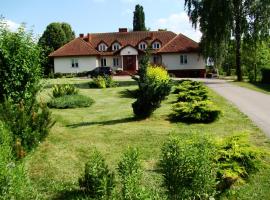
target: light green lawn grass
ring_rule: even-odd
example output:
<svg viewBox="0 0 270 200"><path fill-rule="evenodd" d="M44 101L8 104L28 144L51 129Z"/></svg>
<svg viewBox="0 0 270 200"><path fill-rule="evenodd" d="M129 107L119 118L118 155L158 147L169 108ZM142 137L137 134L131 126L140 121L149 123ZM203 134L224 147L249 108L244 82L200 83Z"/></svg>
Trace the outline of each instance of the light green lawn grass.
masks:
<svg viewBox="0 0 270 200"><path fill-rule="evenodd" d="M270 94L270 84L257 83L241 82L232 82L232 83L237 85L243 87L253 90L267 94Z"/></svg>
<svg viewBox="0 0 270 200"><path fill-rule="evenodd" d="M137 86L122 87L106 89L88 89L86 82L90 80L67 79L62 80L53 80L48 83L64 83L68 82L76 84L81 88L80 93L92 98L96 101L91 107L87 108L59 110L52 110L56 123L47 139L30 155L27 158L26 163L31 178L44 199L72 199L73 191L78 190L78 178L83 172L84 164L92 150L96 148L103 153L106 158L107 163L115 170L121 155L128 146L138 147L141 153L144 169L144 183L147 187L156 188L160 188L161 181L161 177L156 170L156 164L160 156L160 150L163 143L171 135L178 135L186 133L197 132L204 134L211 134L220 138L238 132L245 132L250 133L252 142L259 146L265 147L269 152L270 146L270 142L258 128L252 124L250 120L224 99L211 91L210 92L212 99L223 111L222 117L216 122L209 124L194 124L190 125L182 123L172 123L168 120L168 116L171 112L172 102L176 100L176 96L172 94L154 114L151 118L141 121L134 121L131 104L135 100L122 97L121 92L127 89L133 89ZM254 181L244 187L237 188L236 194L231 196L230 200L236 195L245 196L249 199L254 199L252 195L256 194L257 199L265 199L264 197L270 196L269 188L270 184L268 179L263 177L270 177L270 170L263 170L252 179ZM48 87L40 96L47 99L50 92Z"/></svg>

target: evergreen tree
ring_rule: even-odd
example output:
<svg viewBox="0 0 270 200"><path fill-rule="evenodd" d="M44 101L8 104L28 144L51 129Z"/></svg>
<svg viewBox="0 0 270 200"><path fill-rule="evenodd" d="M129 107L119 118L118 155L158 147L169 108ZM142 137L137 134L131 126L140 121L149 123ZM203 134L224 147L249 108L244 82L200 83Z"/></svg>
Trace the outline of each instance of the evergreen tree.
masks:
<svg viewBox="0 0 270 200"><path fill-rule="evenodd" d="M199 25L202 33L201 45L205 56L209 56L213 58L217 64L223 56L232 35L235 37L235 55L236 71L238 80L242 81L241 56L241 47L243 38L248 36L252 32L253 38L255 35L257 39L262 38L269 35L270 21L270 4L269 0L218 0L185 0L185 5L187 8L189 16L195 28Z"/></svg>
<svg viewBox="0 0 270 200"><path fill-rule="evenodd" d="M143 6L139 5L139 4L135 6L135 8L133 20L133 31L146 31L145 22L145 16L143 8Z"/></svg>

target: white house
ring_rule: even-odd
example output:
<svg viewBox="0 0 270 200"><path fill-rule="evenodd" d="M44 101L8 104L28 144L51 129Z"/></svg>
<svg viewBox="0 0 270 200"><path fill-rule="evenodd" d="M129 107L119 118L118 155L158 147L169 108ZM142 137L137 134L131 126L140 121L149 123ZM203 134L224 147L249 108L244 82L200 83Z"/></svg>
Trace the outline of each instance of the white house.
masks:
<svg viewBox="0 0 270 200"><path fill-rule="evenodd" d="M205 60L200 54L198 43L181 34L178 35L170 31L150 31L128 32L126 28L120 28L119 32L107 33L94 33L86 35L82 34L77 38L68 43L49 55L54 58L54 73L75 73L89 71L97 67L110 66L114 68L115 70L133 73L137 71L139 67L139 60L144 55L147 48L150 49L151 59L150 57L152 63L165 66L169 72L181 77L205 77Z"/></svg>

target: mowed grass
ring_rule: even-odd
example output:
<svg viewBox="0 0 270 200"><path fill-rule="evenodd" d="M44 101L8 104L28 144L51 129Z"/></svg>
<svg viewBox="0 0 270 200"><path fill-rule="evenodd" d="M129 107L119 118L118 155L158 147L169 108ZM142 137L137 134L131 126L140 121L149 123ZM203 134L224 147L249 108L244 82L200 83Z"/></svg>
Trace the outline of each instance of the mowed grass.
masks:
<svg viewBox="0 0 270 200"><path fill-rule="evenodd" d="M111 168L115 170L122 154L124 150L130 146L139 148L144 169L144 182L145 186L161 190L161 176L158 174L156 165L159 159L162 145L171 135L179 135L187 133L194 133L209 134L221 138L234 133L243 132L249 133L252 142L257 145L264 148L269 152L270 146L270 142L265 136L245 115L241 113L232 105L212 91L210 93L213 100L223 111L223 115L218 121L208 124L195 124L171 123L168 117L171 112L172 103L176 100L176 96L172 94L163 102L161 107L156 111L152 117L146 120L138 121L134 120L131 105L134 99L126 98L123 94L123 90L136 88L134 82L128 81L123 81L121 87L105 89L90 89L86 87L89 80L71 79L61 79L48 81L44 91L41 95L43 99L48 100L50 92L50 85L57 83L72 83L79 86L81 94L88 96L94 99L95 103L90 108L69 109L63 110L51 109L56 122L46 140L32 153L26 158L26 164L30 177L40 193L42 199L73 199L73 195L78 189L78 178L83 173L84 165L93 149L97 149L102 152ZM235 193L227 197L232 200L236 198L243 199L269 199L270 195L269 186L270 171L267 167L251 178L249 183L244 186L235 188ZM268 156L265 157L266 163L268 163Z"/></svg>
<svg viewBox="0 0 270 200"><path fill-rule="evenodd" d="M232 83L237 85L243 87L253 90L267 94L270 94L270 84L262 83L257 83L241 82L232 82Z"/></svg>

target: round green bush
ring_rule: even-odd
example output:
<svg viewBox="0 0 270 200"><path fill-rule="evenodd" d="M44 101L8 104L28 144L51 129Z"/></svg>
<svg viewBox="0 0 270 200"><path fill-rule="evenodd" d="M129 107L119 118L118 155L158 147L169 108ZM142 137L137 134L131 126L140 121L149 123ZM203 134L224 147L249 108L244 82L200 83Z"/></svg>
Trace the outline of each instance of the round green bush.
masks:
<svg viewBox="0 0 270 200"><path fill-rule="evenodd" d="M94 102L94 100L89 97L81 95L75 94L77 95L67 95L56 98L53 98L49 103L48 101L48 105L51 109L52 108L62 109L73 108L90 107Z"/></svg>

